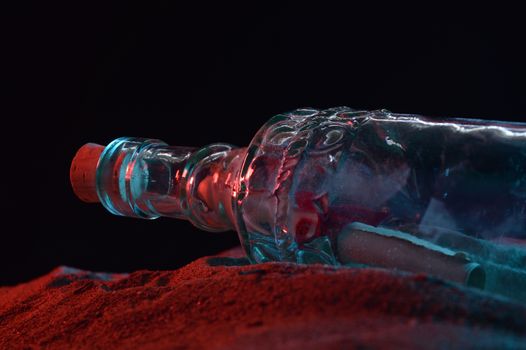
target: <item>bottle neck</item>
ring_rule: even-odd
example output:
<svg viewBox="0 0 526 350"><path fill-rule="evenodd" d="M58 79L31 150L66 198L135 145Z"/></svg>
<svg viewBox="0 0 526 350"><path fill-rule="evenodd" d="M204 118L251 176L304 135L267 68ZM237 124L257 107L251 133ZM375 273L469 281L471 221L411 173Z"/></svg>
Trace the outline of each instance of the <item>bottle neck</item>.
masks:
<svg viewBox="0 0 526 350"><path fill-rule="evenodd" d="M96 191L101 202L107 210L116 215L152 219L162 216L189 220L197 227L210 231L222 231L235 228L234 211L232 207L232 201L245 152L245 148L236 148L227 144L213 144L200 149L194 148L169 146L161 140L130 138L119 138L110 143L103 151L97 164L96 177Z"/></svg>

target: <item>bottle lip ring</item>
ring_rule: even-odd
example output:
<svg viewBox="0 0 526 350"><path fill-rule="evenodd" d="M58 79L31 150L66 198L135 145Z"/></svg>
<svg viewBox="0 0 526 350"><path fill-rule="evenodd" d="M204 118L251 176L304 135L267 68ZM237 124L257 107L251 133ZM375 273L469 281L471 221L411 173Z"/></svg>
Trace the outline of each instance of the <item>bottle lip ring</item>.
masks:
<svg viewBox="0 0 526 350"><path fill-rule="evenodd" d="M119 137L108 144L105 148L101 155L97 165L96 178L96 191L102 205L112 214L122 216L126 216L149 219L154 219L158 217L147 213L135 207L131 198L130 179L128 172L132 169L130 166L135 163L137 156L141 150L154 144L159 145L167 145L164 141L156 139L152 139L132 137ZM125 162L126 170L124 173L121 168L123 162ZM109 196L108 191L119 194L116 196ZM115 167L119 169L118 174L115 174ZM118 199L117 203L114 199Z"/></svg>

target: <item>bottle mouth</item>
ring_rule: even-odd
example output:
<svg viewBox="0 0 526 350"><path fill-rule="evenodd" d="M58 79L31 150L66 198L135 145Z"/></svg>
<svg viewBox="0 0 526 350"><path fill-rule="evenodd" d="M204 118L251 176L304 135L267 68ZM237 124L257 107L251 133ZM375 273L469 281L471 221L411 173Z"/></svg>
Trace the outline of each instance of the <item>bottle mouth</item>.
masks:
<svg viewBox="0 0 526 350"><path fill-rule="evenodd" d="M144 160L144 155L150 153L147 151L160 146L168 146L162 140L130 137L122 137L114 140L105 147L101 155L97 165L95 186L98 197L103 206L111 213L115 215L148 219L154 219L160 216L151 211L148 204L143 199L144 192L149 174L147 163Z"/></svg>
<svg viewBox="0 0 526 350"><path fill-rule="evenodd" d="M75 195L84 202L91 203L101 203L107 210L116 215L145 218L154 218L158 216L148 214L136 206L133 198L137 196L137 185L141 181L132 181L133 178L138 178L136 172L140 170L135 166L138 155L143 149L154 145L167 145L160 140L126 137L122 137L114 140L106 146L93 143L87 143L78 150L72 161L70 169L70 181Z"/></svg>
<svg viewBox="0 0 526 350"><path fill-rule="evenodd" d="M73 159L70 168L70 180L73 191L78 198L83 201L89 203L97 203L101 201L97 193L96 182L96 175L98 163L105 148L105 146L93 143L87 143L78 150Z"/></svg>

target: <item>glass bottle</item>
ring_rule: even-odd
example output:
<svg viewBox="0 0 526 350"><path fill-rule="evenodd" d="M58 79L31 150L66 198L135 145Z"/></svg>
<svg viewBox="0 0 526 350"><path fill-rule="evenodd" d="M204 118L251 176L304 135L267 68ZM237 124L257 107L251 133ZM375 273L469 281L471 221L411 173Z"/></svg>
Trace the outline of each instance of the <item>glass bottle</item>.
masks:
<svg viewBox="0 0 526 350"><path fill-rule="evenodd" d="M283 261L340 265L389 267L412 272L420 272L496 292L520 300L526 300L526 193L526 124L458 118L441 119L405 114L394 114L386 110L362 111L342 107L323 110L303 108L275 116L260 129L247 148L218 143L201 148L170 146L159 140L124 137L115 140L105 147L93 144L84 145L74 158L71 169L71 179L75 193L86 202L100 202L112 214L149 219L163 216L190 220L196 227L209 231L236 230L250 262Z"/></svg>

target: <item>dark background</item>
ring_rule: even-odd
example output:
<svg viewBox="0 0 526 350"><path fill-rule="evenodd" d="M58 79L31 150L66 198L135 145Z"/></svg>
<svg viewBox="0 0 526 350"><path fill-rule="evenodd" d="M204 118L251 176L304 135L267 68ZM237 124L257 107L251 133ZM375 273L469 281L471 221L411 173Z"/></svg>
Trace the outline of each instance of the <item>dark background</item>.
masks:
<svg viewBox="0 0 526 350"><path fill-rule="evenodd" d="M69 164L77 149L88 141L105 144L119 136L155 137L174 145L200 146L219 141L246 146L260 125L275 114L304 106L323 108L344 105L365 109L380 109L437 116L451 116L526 121L525 78L525 27L520 11L512 9L476 8L387 8L380 5L340 7L297 5L239 7L220 4L162 2L95 4L74 2L67 4L43 4L2 10L3 79L5 104L14 107L3 114L2 219L0 254L0 284L14 284L40 275L59 265L106 271L132 271L138 269L174 269L198 257L237 245L236 233L205 233L187 223L169 219L146 221L111 216L102 206L82 203L74 197L69 184Z"/></svg>

